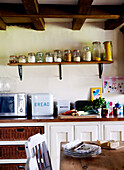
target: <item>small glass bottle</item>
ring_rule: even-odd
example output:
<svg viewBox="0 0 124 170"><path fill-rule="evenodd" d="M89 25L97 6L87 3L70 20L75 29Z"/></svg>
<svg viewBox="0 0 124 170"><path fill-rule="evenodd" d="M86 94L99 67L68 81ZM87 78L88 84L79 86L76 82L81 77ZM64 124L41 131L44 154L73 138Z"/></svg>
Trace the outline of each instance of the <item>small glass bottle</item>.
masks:
<svg viewBox="0 0 124 170"><path fill-rule="evenodd" d="M36 55L36 62L39 63L44 62L44 56L43 52L37 52Z"/></svg>
<svg viewBox="0 0 124 170"><path fill-rule="evenodd" d="M101 61L101 43L96 41L97 42L94 42L92 43L93 47L92 52L93 60L96 61Z"/></svg>
<svg viewBox="0 0 124 170"><path fill-rule="evenodd" d="M60 50L54 50L54 62L62 62L62 51Z"/></svg>
<svg viewBox="0 0 124 170"><path fill-rule="evenodd" d="M64 61L71 62L72 59L71 50L65 50L64 53Z"/></svg>
<svg viewBox="0 0 124 170"><path fill-rule="evenodd" d="M91 47L87 46L83 48L83 60L86 61L91 61L91 53L90 48Z"/></svg>
<svg viewBox="0 0 124 170"><path fill-rule="evenodd" d="M45 61L48 62L53 62L52 52L51 54L51 52L47 52L45 55Z"/></svg>
<svg viewBox="0 0 124 170"><path fill-rule="evenodd" d="M17 63L17 56L11 55L9 61L11 63Z"/></svg>
<svg viewBox="0 0 124 170"><path fill-rule="evenodd" d="M26 56L24 55L20 55L19 58L19 63L26 63Z"/></svg>
<svg viewBox="0 0 124 170"><path fill-rule="evenodd" d="M73 61L78 62L80 62L80 50L73 50Z"/></svg>
<svg viewBox="0 0 124 170"><path fill-rule="evenodd" d="M28 62L31 63L35 63L35 53L28 53Z"/></svg>

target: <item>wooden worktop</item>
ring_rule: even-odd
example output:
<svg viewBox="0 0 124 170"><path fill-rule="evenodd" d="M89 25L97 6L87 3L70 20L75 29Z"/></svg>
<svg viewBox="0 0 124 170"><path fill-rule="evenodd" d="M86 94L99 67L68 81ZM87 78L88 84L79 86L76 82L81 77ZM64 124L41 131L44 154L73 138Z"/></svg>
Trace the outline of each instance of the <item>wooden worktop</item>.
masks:
<svg viewBox="0 0 124 170"><path fill-rule="evenodd" d="M28 123L39 122L43 122L41 123L46 122L83 122L98 121L124 121L124 117L122 118L77 118L73 119L75 118L65 119L59 119L58 117L54 117L53 116L49 117L40 117L24 118L10 118L12 117L8 118L0 118L0 123L20 123L18 122L23 123Z"/></svg>

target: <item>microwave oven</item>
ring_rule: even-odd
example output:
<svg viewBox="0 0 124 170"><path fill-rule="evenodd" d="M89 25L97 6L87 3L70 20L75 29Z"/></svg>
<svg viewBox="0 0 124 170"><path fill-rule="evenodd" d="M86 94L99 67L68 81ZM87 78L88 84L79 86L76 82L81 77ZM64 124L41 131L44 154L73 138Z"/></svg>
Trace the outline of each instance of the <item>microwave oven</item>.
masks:
<svg viewBox="0 0 124 170"><path fill-rule="evenodd" d="M53 108L54 110L53 105L54 105L53 102L53 95L48 93L35 93L33 94L28 94L28 111L31 112L31 116L35 117L36 116L53 116Z"/></svg>
<svg viewBox="0 0 124 170"><path fill-rule="evenodd" d="M27 114L27 98L25 93L0 93L0 117L9 116L15 116L13 117L20 116L26 116Z"/></svg>

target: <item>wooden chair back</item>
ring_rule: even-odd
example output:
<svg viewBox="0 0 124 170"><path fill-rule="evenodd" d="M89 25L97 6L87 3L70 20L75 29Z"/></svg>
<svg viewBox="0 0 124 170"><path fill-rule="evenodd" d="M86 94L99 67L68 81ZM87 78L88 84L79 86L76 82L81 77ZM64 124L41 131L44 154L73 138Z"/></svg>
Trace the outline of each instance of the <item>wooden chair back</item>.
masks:
<svg viewBox="0 0 124 170"><path fill-rule="evenodd" d="M36 169L38 165L38 170L52 170L52 167L49 153L45 140L46 142L45 134L41 134L39 133L35 135L30 137L29 138L27 142L25 144L26 153L28 162L26 163L29 164L29 170L32 170L31 167L34 162L36 165L37 163L36 167ZM31 163L32 161L33 163Z"/></svg>

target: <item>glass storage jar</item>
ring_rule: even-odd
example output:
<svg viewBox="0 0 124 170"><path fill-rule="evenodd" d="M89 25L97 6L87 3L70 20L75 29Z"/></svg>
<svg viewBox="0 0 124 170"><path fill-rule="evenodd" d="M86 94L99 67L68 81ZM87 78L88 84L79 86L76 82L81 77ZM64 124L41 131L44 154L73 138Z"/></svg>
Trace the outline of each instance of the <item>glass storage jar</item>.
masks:
<svg viewBox="0 0 124 170"><path fill-rule="evenodd" d="M28 53L28 62L31 63L35 63L35 53Z"/></svg>
<svg viewBox="0 0 124 170"><path fill-rule="evenodd" d="M17 63L18 61L17 56L13 55L11 55L9 61L11 63Z"/></svg>
<svg viewBox="0 0 124 170"><path fill-rule="evenodd" d="M105 56L104 60L108 61L112 61L112 42L111 41L107 41L103 43L104 45L105 52Z"/></svg>
<svg viewBox="0 0 124 170"><path fill-rule="evenodd" d="M19 58L19 63L26 63L26 56L25 55L21 55L17 58Z"/></svg>
<svg viewBox="0 0 124 170"><path fill-rule="evenodd" d="M91 53L90 48L91 47L87 46L83 48L83 60L86 61L91 61Z"/></svg>
<svg viewBox="0 0 124 170"><path fill-rule="evenodd" d="M40 63L38 62L44 62L44 56L43 52L37 52L36 55L36 62Z"/></svg>
<svg viewBox="0 0 124 170"><path fill-rule="evenodd" d="M80 62L80 50L73 50L73 61L78 62Z"/></svg>
<svg viewBox="0 0 124 170"><path fill-rule="evenodd" d="M62 51L60 50L54 50L54 62L61 62L62 60Z"/></svg>
<svg viewBox="0 0 124 170"><path fill-rule="evenodd" d="M48 62L53 62L53 57L51 52L47 52L45 55L45 61Z"/></svg>
<svg viewBox="0 0 124 170"><path fill-rule="evenodd" d="M92 43L93 47L92 52L92 56L94 61L100 61L101 59L101 43L97 41Z"/></svg>
<svg viewBox="0 0 124 170"><path fill-rule="evenodd" d="M72 59L70 58L72 58L71 51L72 50L65 50L64 53L64 61L71 62Z"/></svg>

